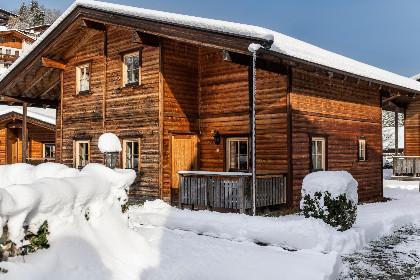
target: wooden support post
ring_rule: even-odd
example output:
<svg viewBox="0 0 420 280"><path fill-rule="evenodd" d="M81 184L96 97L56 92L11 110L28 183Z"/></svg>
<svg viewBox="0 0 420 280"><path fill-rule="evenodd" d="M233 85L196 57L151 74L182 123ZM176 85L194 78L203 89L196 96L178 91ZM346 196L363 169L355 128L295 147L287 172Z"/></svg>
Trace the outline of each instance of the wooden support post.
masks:
<svg viewBox="0 0 420 280"><path fill-rule="evenodd" d="M27 142L28 138L27 133L27 102L23 103L23 110L22 129L22 163L26 163L27 161Z"/></svg>
<svg viewBox="0 0 420 280"><path fill-rule="evenodd" d="M398 135L399 137L398 132L398 116L399 108L397 107L395 107L395 112L394 110L395 114L395 155L398 156Z"/></svg>
<svg viewBox="0 0 420 280"><path fill-rule="evenodd" d="M179 207L181 209L183 209L182 197L183 195L183 177L180 173L179 175L178 180L178 185Z"/></svg>

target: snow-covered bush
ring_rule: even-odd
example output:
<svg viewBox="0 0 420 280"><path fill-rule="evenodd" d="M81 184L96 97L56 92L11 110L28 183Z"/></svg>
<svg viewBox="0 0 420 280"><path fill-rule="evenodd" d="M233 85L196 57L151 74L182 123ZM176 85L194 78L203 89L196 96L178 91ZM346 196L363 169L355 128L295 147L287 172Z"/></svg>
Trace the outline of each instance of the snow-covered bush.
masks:
<svg viewBox="0 0 420 280"><path fill-rule="evenodd" d="M306 218L311 217L322 219L326 223L342 231L349 229L355 222L357 214L357 204L358 200L357 189L358 183L347 171L322 171L309 174L304 178L302 186L302 198L300 206Z"/></svg>

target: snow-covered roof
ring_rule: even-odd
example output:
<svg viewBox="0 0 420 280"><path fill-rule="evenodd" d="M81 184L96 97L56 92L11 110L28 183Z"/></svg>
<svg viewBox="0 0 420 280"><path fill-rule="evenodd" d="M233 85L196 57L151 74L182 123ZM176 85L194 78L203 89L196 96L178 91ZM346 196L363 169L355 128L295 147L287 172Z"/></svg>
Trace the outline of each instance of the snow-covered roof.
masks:
<svg viewBox="0 0 420 280"><path fill-rule="evenodd" d="M30 39L35 41L36 39L33 37L17 29L8 29L7 26L0 26L0 32L16 32L23 36L24 36Z"/></svg>
<svg viewBox="0 0 420 280"><path fill-rule="evenodd" d="M53 32L62 21L73 11L79 7L94 9L102 11L109 12L150 20L184 26L192 27L234 35L266 40L274 40L270 50L283 55L341 71L350 74L389 84L418 92L420 92L420 83L412 79L378 68L343 56L320 48L283 34L261 27L224 21L177 14L121 5L89 0L76 0L55 22L32 46L31 50L37 47L49 34ZM9 70L10 71L23 60L32 51L28 51L15 62Z"/></svg>
<svg viewBox="0 0 420 280"><path fill-rule="evenodd" d="M418 74L417 74L411 77L410 78L417 81L420 79L420 73Z"/></svg>
<svg viewBox="0 0 420 280"><path fill-rule="evenodd" d="M35 119L54 125L56 124L56 111L55 109L47 108L43 109L45 108L28 107L27 110L27 116L31 118ZM15 112L13 113L23 114L22 107L20 106L14 106L0 105L0 116L10 113Z"/></svg>

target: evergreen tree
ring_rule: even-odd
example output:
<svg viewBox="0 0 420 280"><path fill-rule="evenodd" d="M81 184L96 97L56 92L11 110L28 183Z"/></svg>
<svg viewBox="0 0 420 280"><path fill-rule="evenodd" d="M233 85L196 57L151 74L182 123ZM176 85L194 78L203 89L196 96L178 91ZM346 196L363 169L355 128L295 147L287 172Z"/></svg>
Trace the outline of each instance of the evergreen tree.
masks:
<svg viewBox="0 0 420 280"><path fill-rule="evenodd" d="M11 17L7 25L8 29L14 29L23 30L35 26L46 24L52 24L61 14L61 12L57 10L53 10L46 8L38 3L39 2L35 0L30 0L29 7L23 2L18 10L12 11L19 16L17 17Z"/></svg>

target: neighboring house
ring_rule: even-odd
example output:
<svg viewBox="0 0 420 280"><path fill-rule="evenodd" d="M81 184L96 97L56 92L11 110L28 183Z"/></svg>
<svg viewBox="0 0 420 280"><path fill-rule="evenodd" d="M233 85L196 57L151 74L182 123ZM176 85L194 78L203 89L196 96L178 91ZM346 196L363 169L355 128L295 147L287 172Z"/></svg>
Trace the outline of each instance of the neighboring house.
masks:
<svg viewBox="0 0 420 280"><path fill-rule="evenodd" d="M0 26L5 26L9 20L11 16L12 17L18 17L18 16L12 13L2 9L0 9Z"/></svg>
<svg viewBox="0 0 420 280"><path fill-rule="evenodd" d="M123 146L118 167L135 169L138 178L130 190L131 202L160 197L166 201L196 204L206 196L207 203L224 200L211 206L235 207L241 197L249 201L249 187L255 177L258 206L284 203L299 206L302 180L308 173L321 170L348 170L359 183L359 201L380 200L383 194L382 177L381 107L397 94L407 99L420 92L420 82L346 58L276 32L258 27L91 1L77 1L41 37L30 52L15 64L0 82L0 94L31 103L57 106L56 161L79 169L90 162L103 162L103 156L97 148L98 137L105 132L113 132L121 139ZM202 172L179 175L179 171L197 170ZM183 193L179 199L179 186Z"/></svg>
<svg viewBox="0 0 420 280"><path fill-rule="evenodd" d="M55 161L55 110L29 107L27 114L27 129L28 133L27 158L27 162L35 164L48 161ZM22 122L23 118L22 111L22 107L14 106L0 105L0 164L10 164L22 162Z"/></svg>
<svg viewBox="0 0 420 280"><path fill-rule="evenodd" d="M4 26L0 26L0 68L4 68L8 69L12 64L15 61L25 52L29 49L30 46L35 40L31 37L19 31L15 30L9 30Z"/></svg>
<svg viewBox="0 0 420 280"><path fill-rule="evenodd" d="M37 38L45 32L51 25L49 24L45 24L43 25L33 26L25 29L25 33L27 33L36 38Z"/></svg>

